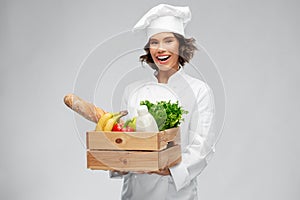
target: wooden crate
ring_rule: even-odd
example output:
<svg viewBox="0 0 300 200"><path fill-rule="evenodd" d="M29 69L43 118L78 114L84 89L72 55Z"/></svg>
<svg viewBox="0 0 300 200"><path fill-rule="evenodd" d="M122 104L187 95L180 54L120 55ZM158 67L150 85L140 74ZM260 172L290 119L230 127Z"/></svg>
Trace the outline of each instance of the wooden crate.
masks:
<svg viewBox="0 0 300 200"><path fill-rule="evenodd" d="M180 128L173 128L156 133L144 132L107 132L93 131L87 132L87 136L86 140L87 144L87 165L88 169L103 170L138 171L155 171L178 164L181 160L180 135Z"/></svg>

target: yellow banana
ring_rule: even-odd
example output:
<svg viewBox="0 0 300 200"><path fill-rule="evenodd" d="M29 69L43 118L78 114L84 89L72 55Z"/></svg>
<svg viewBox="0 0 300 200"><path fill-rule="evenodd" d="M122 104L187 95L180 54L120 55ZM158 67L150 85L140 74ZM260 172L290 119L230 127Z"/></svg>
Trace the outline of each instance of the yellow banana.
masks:
<svg viewBox="0 0 300 200"><path fill-rule="evenodd" d="M122 115L118 114L120 115L117 115L109 119L106 124L103 130L106 131L111 131L115 123L119 120Z"/></svg>
<svg viewBox="0 0 300 200"><path fill-rule="evenodd" d="M114 124L123 116L127 115L129 113L126 111L122 111L114 113L109 112L104 114L99 120L96 127L96 131L111 131L113 127Z"/></svg>
<svg viewBox="0 0 300 200"><path fill-rule="evenodd" d="M113 113L107 112L109 113L105 113L99 120L96 127L96 131L103 131L106 124L108 120L112 118L113 117Z"/></svg>

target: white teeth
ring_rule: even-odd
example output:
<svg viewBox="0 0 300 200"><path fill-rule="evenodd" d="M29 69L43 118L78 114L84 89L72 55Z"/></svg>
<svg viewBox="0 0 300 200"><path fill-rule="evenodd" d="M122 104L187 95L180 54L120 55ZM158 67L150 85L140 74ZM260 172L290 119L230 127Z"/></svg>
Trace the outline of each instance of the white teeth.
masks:
<svg viewBox="0 0 300 200"><path fill-rule="evenodd" d="M158 56L158 59L165 59L169 57L170 56Z"/></svg>
<svg viewBox="0 0 300 200"><path fill-rule="evenodd" d="M169 59L170 56L157 56L157 59L161 61L165 61Z"/></svg>

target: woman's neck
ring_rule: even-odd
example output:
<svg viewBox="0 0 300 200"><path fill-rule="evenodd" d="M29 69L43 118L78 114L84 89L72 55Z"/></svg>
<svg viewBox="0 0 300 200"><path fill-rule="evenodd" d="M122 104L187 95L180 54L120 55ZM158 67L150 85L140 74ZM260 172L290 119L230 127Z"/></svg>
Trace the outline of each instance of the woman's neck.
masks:
<svg viewBox="0 0 300 200"><path fill-rule="evenodd" d="M166 83L164 84L168 83L169 78L180 69L178 68L175 69L173 68L167 71L165 71L159 70L157 76L158 83Z"/></svg>

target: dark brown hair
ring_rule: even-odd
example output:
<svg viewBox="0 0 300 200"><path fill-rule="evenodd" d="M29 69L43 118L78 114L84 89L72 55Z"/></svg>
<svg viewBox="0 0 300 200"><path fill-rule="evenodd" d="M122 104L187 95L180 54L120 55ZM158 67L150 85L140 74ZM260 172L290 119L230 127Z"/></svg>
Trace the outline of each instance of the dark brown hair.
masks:
<svg viewBox="0 0 300 200"><path fill-rule="evenodd" d="M194 54L195 50L197 50L197 48L195 44L195 39L193 38L186 38L179 34L175 33L173 33L176 38L178 39L179 43L179 64L183 67L185 63L189 63L189 62L192 58ZM140 60L141 62L145 62L152 68L156 70L158 69L154 62L150 53L150 39L144 47L146 54L140 56Z"/></svg>

